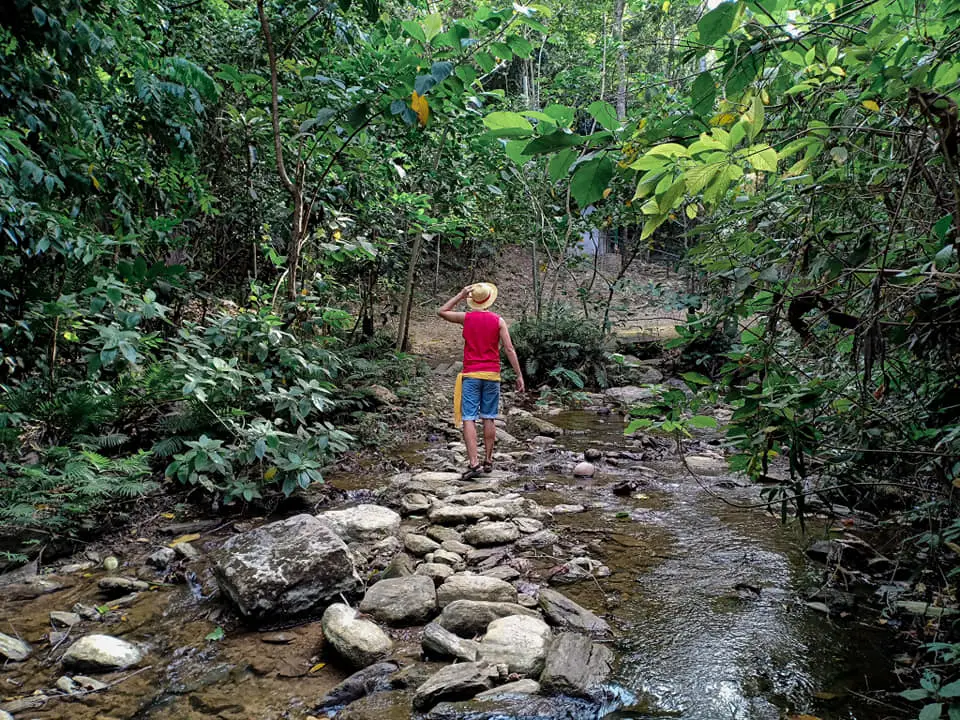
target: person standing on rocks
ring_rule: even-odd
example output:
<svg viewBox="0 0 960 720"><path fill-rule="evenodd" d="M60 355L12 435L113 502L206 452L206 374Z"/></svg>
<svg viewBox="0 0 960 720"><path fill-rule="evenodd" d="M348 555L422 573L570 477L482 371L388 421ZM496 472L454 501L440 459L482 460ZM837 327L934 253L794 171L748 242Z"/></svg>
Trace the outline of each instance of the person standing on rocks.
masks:
<svg viewBox="0 0 960 720"><path fill-rule="evenodd" d="M464 442L467 449L469 467L463 474L463 479L473 479L484 473L492 472L496 430L495 421L499 410L500 388L500 351L501 345L517 377L516 386L518 392L524 392L525 386L518 359L505 320L488 310L498 296L496 285L483 282L464 287L459 294L447 301L438 311L438 316L450 322L463 325L464 352L463 357L463 370L457 377L454 396L454 419L456 426L462 424ZM485 460L481 466L478 457L477 421L483 419ZM452 310L464 299L471 311L459 312Z"/></svg>

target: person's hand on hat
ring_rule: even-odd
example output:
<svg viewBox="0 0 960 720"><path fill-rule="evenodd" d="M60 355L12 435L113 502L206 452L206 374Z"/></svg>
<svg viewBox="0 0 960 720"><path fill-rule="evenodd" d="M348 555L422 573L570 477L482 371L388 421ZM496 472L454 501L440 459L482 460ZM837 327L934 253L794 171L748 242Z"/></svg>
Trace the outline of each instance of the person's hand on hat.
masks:
<svg viewBox="0 0 960 720"><path fill-rule="evenodd" d="M473 284L468 284L462 289L460 294L462 298L470 297L473 288Z"/></svg>

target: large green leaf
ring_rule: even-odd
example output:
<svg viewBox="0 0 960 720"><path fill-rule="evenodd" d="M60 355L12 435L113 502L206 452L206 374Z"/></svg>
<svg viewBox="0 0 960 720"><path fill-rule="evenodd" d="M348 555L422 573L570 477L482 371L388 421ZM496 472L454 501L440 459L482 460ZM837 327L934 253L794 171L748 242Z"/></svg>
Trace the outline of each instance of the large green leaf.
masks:
<svg viewBox="0 0 960 720"><path fill-rule="evenodd" d="M493 135L499 137L522 136L528 135L532 133L533 128L530 122L522 115L518 113L502 111L496 111L485 116L483 120L484 125L490 130Z"/></svg>
<svg viewBox="0 0 960 720"><path fill-rule="evenodd" d="M777 163L778 159L776 150L767 145L754 145L746 149L747 158L754 169L771 172L777 171Z"/></svg>
<svg viewBox="0 0 960 720"><path fill-rule="evenodd" d="M709 115L713 109L716 96L716 91L715 82L710 72L706 71L698 75L692 86L690 99L692 108L694 112L700 115Z"/></svg>
<svg viewBox="0 0 960 720"><path fill-rule="evenodd" d="M576 150L568 148L559 152L552 156L548 164L548 172L551 183L555 183L567 176L571 166L576 159L578 155Z"/></svg>
<svg viewBox="0 0 960 720"><path fill-rule="evenodd" d="M505 144L505 151L508 157L520 166L524 165L531 157L524 149L527 144L525 140L511 140Z"/></svg>
<svg viewBox="0 0 960 720"><path fill-rule="evenodd" d="M611 131L617 131L620 127L620 123L617 117L616 112L610 104L604 101L596 100L588 106L587 110L596 121L605 129Z"/></svg>
<svg viewBox="0 0 960 720"><path fill-rule="evenodd" d="M576 169L571 181L571 193L578 204L583 208L601 199L613 174L613 165L609 159L604 156L585 162Z"/></svg>
<svg viewBox="0 0 960 720"><path fill-rule="evenodd" d="M697 25L701 42L705 45L712 45L728 33L732 28L739 6L737 2L727 0L702 17Z"/></svg>
<svg viewBox="0 0 960 720"><path fill-rule="evenodd" d="M583 136L558 130L549 134L536 138L530 142L523 151L529 155L534 155L548 153L563 148L567 148L581 144L585 139Z"/></svg>
<svg viewBox="0 0 960 720"><path fill-rule="evenodd" d="M413 38L421 42L426 43L427 39L422 27L417 23L413 21L402 21L401 25L405 32Z"/></svg>
<svg viewBox="0 0 960 720"><path fill-rule="evenodd" d="M573 122L575 114L573 109L569 107L557 104L551 104L544 108L543 112L557 121L557 124L563 127L569 127Z"/></svg>

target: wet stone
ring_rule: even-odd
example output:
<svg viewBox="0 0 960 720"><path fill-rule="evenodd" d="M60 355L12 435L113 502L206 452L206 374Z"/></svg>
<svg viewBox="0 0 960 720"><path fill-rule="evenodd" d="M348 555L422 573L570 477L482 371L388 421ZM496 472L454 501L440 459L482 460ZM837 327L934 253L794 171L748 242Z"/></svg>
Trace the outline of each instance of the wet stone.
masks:
<svg viewBox="0 0 960 720"><path fill-rule="evenodd" d="M482 571L480 574L486 577L493 577L508 582L518 579L521 575L519 571L512 567L508 566L500 566L491 569Z"/></svg>
<svg viewBox="0 0 960 720"><path fill-rule="evenodd" d="M518 539L521 533L513 522L482 522L464 531L464 540L471 545L480 546L500 545L510 543Z"/></svg>
<svg viewBox="0 0 960 720"><path fill-rule="evenodd" d="M55 687L65 694L73 694L82 690L82 688L71 678L67 676L62 676L55 682Z"/></svg>
<svg viewBox="0 0 960 720"><path fill-rule="evenodd" d="M442 549L449 552L459 554L462 558L475 549L474 547L465 543L455 540L446 540L441 543Z"/></svg>
<svg viewBox="0 0 960 720"><path fill-rule="evenodd" d="M422 575L413 575L408 577L383 580L370 587L360 605L361 612L371 615L379 621L389 625L406 626L419 624L430 618L437 611L437 594L433 579Z"/></svg>
<svg viewBox="0 0 960 720"><path fill-rule="evenodd" d="M412 533L407 533L403 539L404 547L411 553L418 556L422 556L440 549L440 544L426 536Z"/></svg>
<svg viewBox="0 0 960 720"><path fill-rule="evenodd" d="M410 556L404 553L400 553L392 558L380 575L380 579L388 579L408 576L414 574L414 562Z"/></svg>
<svg viewBox="0 0 960 720"><path fill-rule="evenodd" d="M525 535L517 541L516 546L521 549L536 548L545 548L553 545L559 542L559 536L553 531L544 529L529 535Z"/></svg>
<svg viewBox="0 0 960 720"><path fill-rule="evenodd" d="M433 504L428 496L422 493L408 493L403 495L400 502L400 506L404 514L409 515L427 513Z"/></svg>
<svg viewBox="0 0 960 720"><path fill-rule="evenodd" d="M20 662L25 660L32 654L32 649L30 645L24 641L6 634L0 633L0 658L14 662Z"/></svg>
<svg viewBox="0 0 960 720"><path fill-rule="evenodd" d="M154 568L161 570L165 569L176 560L177 554L173 548L168 547L164 547L158 549L147 558L147 564Z"/></svg>
<svg viewBox="0 0 960 720"><path fill-rule="evenodd" d="M563 633L550 646L545 666L540 681L545 691L567 694L571 696L597 699L603 696L603 686L609 677L614 656L609 648L593 641L587 636L575 633Z"/></svg>
<svg viewBox="0 0 960 720"><path fill-rule="evenodd" d="M415 574L428 577L432 579L435 585L439 585L454 574L454 568L448 565L440 563L423 563L416 568Z"/></svg>
<svg viewBox="0 0 960 720"><path fill-rule="evenodd" d="M82 619L79 614L71 612L51 611L49 616L52 624L59 627L71 627L80 623Z"/></svg>
<svg viewBox="0 0 960 720"><path fill-rule="evenodd" d="M540 520L524 517L517 517L512 520L513 524L517 527L520 532L526 534L530 534L538 532L544 528L543 524Z"/></svg>
<svg viewBox="0 0 960 720"><path fill-rule="evenodd" d="M552 633L548 625L540 619L522 615L515 615L495 620L488 626L486 634L480 644L480 657L488 662L507 665L509 672L524 675L537 676L543 669L552 637Z"/></svg>
<svg viewBox="0 0 960 720"><path fill-rule="evenodd" d="M199 559L201 557L201 553L195 546L188 542L181 542L174 545L173 549L183 560L192 561Z"/></svg>
<svg viewBox="0 0 960 720"><path fill-rule="evenodd" d="M484 632L490 623L497 619L513 615L526 615L532 617L540 617L539 613L515 603L465 600L457 600L444 607L436 622L444 628L462 637L474 637Z"/></svg>
<svg viewBox="0 0 960 720"><path fill-rule="evenodd" d="M119 594L149 590L149 583L133 578L121 576L101 578L98 583L98 587L107 594Z"/></svg>
<svg viewBox="0 0 960 720"><path fill-rule="evenodd" d="M498 579L476 575L454 575L443 583L437 590L437 601L441 608L457 600L470 600L515 603L517 598L517 591L510 584Z"/></svg>
<svg viewBox="0 0 960 720"><path fill-rule="evenodd" d="M453 541L462 542L462 537L461 533L454 529L449 527L435 525L427 528L426 535L430 538L438 542Z"/></svg>
<svg viewBox="0 0 960 720"><path fill-rule="evenodd" d="M494 566L506 557L507 553L506 549L499 547L493 547L491 548L485 548L472 551L467 555L467 562L471 565Z"/></svg>
<svg viewBox="0 0 960 720"><path fill-rule="evenodd" d="M457 570L465 568L465 564L463 559L459 554L440 549L433 553L433 562L448 565Z"/></svg>
<svg viewBox="0 0 960 720"><path fill-rule="evenodd" d="M426 710L443 700L459 700L472 698L478 693L491 688L499 678L499 673L496 667L484 662L469 662L447 666L433 675L415 691L413 703L415 709Z"/></svg>
<svg viewBox="0 0 960 720"><path fill-rule="evenodd" d="M438 657L450 657L470 662L477 661L479 650L479 643L462 638L442 627L438 622L433 622L425 626L422 637L422 646L425 654Z"/></svg>
<svg viewBox="0 0 960 720"><path fill-rule="evenodd" d="M588 478L594 476L596 472L596 468L592 463L584 461L577 464L573 470L573 475L577 477L584 477Z"/></svg>
<svg viewBox="0 0 960 720"><path fill-rule="evenodd" d="M138 664L143 658L143 652L137 647L128 641L108 635L95 634L82 637L74 642L63 656L62 661L65 667L80 670L99 672L106 672L125 669Z"/></svg>
<svg viewBox="0 0 960 720"><path fill-rule="evenodd" d="M330 643L337 653L355 667L361 668L371 665L384 657L393 648L393 643L383 630L370 620L359 618L357 611L344 604L337 603L329 606L323 615L321 622L325 639Z"/></svg>
<svg viewBox="0 0 960 720"><path fill-rule="evenodd" d="M538 681L527 678L505 684L483 692L477 695L475 699L480 700L484 700L513 695L534 695L540 692L541 687Z"/></svg>
<svg viewBox="0 0 960 720"><path fill-rule="evenodd" d="M578 631L597 634L607 634L610 630L609 625L595 614L557 591L547 588L542 588L539 594L539 604L549 622L556 626Z"/></svg>
<svg viewBox="0 0 960 720"><path fill-rule="evenodd" d="M585 512L585 506L577 504L561 504L553 507L551 511L553 515L564 514L575 514Z"/></svg>
<svg viewBox="0 0 960 720"><path fill-rule="evenodd" d="M86 676L80 675L74 675L72 679L79 686L84 690L91 691L97 691L107 689L108 685L100 680Z"/></svg>
<svg viewBox="0 0 960 720"><path fill-rule="evenodd" d="M383 662L374 664L351 675L335 687L325 696L320 701L318 707L320 711L329 708L341 707L350 704L363 697L390 687L389 677L398 671L398 665L390 662Z"/></svg>

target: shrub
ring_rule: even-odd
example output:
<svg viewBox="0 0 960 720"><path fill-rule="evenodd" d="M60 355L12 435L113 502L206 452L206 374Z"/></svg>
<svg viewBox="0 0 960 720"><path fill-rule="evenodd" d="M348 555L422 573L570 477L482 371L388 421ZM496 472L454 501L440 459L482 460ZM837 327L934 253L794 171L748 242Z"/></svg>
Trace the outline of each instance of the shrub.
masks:
<svg viewBox="0 0 960 720"><path fill-rule="evenodd" d="M578 390L588 385L604 387L608 384L605 368L606 356L603 333L600 328L590 324L579 315L563 305L553 305L544 309L540 319L532 318L521 319L511 327L510 332L528 383L532 387L543 384L562 385L569 383ZM583 379L579 385L573 378Z"/></svg>

